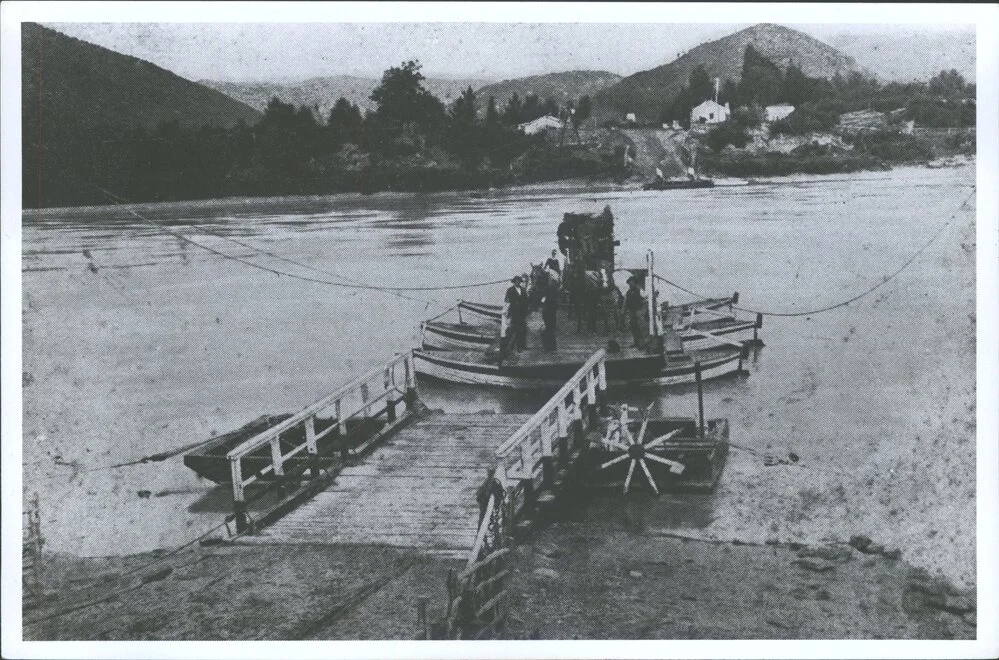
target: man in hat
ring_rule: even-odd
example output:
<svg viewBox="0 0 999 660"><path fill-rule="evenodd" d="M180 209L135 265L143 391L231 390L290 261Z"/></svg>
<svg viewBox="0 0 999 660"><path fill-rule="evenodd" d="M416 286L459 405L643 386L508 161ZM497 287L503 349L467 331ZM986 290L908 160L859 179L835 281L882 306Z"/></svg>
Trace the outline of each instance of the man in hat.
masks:
<svg viewBox="0 0 999 660"><path fill-rule="evenodd" d="M526 292L523 287L523 278L519 275L512 278L512 284L507 290L505 296L505 302L507 306L510 322L509 332L512 337L507 341L512 344L516 350L526 349L528 302Z"/></svg>
<svg viewBox="0 0 999 660"><path fill-rule="evenodd" d="M556 351L556 322L559 305L560 286L560 280L557 273L549 270L548 280L542 303L542 318L544 322L543 346L546 351Z"/></svg>
<svg viewBox="0 0 999 660"><path fill-rule="evenodd" d="M545 263L545 267L550 270L561 275L561 265L560 261L557 256L557 251L553 249L551 252L551 256L547 259Z"/></svg>
<svg viewBox="0 0 999 660"><path fill-rule="evenodd" d="M630 276L627 281L628 287L624 300L624 305L629 321L630 330L633 336L635 347L639 347L641 343L641 330L640 315L645 307L645 301L638 286L638 279L634 276Z"/></svg>

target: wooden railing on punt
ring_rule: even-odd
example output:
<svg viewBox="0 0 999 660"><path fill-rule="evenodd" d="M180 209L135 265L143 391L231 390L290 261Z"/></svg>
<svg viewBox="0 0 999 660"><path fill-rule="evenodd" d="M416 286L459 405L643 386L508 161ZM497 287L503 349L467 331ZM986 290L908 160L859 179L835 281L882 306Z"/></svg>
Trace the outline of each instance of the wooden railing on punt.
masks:
<svg viewBox="0 0 999 660"><path fill-rule="evenodd" d="M245 488L270 473L280 483L285 476L285 465L290 459L303 453L307 455L313 478L319 477L318 441L335 432L345 443L351 430L366 435L358 446L343 448L342 452L349 455L362 452L396 426L413 411L417 399L416 380L412 351L397 355L384 364L355 379L297 413L240 444L226 454L230 464L234 506L237 530L244 531L247 526ZM250 475L243 475L243 459L269 445L270 449L270 463ZM316 429L316 420L322 413L332 414L333 423L319 433ZM303 428L302 439L288 447L288 431ZM384 425L374 433L366 434L370 430L367 423L384 416ZM402 414L396 408L401 402L404 406Z"/></svg>
<svg viewBox="0 0 999 660"><path fill-rule="evenodd" d="M606 368L606 349L601 349L594 353L551 399L506 441L495 450L497 478L504 484L513 507L511 514L516 517L525 507L530 515L537 503L536 496L540 486L550 486L554 480L557 466L567 462L573 449L579 447L585 438L586 432L596 420L596 407L603 403L607 387Z"/></svg>
<svg viewBox="0 0 999 660"><path fill-rule="evenodd" d="M483 484L489 491L475 540L464 569L459 574L450 573L448 577L448 601L442 629L436 634L448 639L481 639L492 635L505 621L506 578L510 572L509 561L512 525L519 515L533 515L540 487L553 487L557 463L567 464L574 449L581 449L588 430L596 421L597 406L603 402L607 386L605 359L607 350L601 349L588 359L576 374L535 414L495 451L495 480L501 488L497 489L491 483ZM424 630L425 638L437 637L432 631Z"/></svg>

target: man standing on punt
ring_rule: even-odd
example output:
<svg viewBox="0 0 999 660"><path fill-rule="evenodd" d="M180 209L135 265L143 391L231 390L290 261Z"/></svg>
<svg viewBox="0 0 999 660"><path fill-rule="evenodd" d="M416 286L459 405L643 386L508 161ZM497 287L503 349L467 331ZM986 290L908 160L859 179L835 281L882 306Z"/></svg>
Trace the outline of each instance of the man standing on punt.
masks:
<svg viewBox="0 0 999 660"><path fill-rule="evenodd" d="M512 285L506 290L505 301L510 320L510 327L509 332L512 336L506 341L517 350L526 349L528 304L526 292L522 289L523 277L515 276L512 280Z"/></svg>
<svg viewBox="0 0 999 660"><path fill-rule="evenodd" d="M629 287L624 299L624 305L629 321L630 329L633 336L635 347L640 347L641 341L641 327L640 316L645 307L645 301L638 286L638 279L634 276L630 276L627 281Z"/></svg>

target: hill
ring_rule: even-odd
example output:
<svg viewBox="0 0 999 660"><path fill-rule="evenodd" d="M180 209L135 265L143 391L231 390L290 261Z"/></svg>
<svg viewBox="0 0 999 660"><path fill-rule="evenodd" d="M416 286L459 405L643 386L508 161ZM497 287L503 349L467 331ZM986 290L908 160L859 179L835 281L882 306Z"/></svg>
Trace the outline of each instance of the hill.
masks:
<svg viewBox="0 0 999 660"><path fill-rule="evenodd" d="M136 143L131 151L126 146L140 128L151 135L164 120L177 123L164 128L165 134L198 130L219 132L242 122L250 125L259 119L261 113L229 97L178 76L148 62L61 34L38 24L26 23L22 24L22 202L25 207L107 202L97 187L120 191L144 163L155 160L156 145L169 142L165 138L159 142Z"/></svg>
<svg viewBox="0 0 999 660"><path fill-rule="evenodd" d="M976 35L972 30L935 33L898 31L877 33L841 33L829 38L829 42L845 54L852 57L865 68L876 72L878 78L887 82L926 81L943 70L955 69L968 81L976 81Z"/></svg>
<svg viewBox="0 0 999 660"><path fill-rule="evenodd" d="M586 94L592 96L599 91L619 82L623 76L604 71L577 70L532 76L502 81L479 88L476 92L477 97L484 103L491 96L495 98L498 107L502 108L510 97L515 93L522 99L531 93L543 100L550 98L558 102L568 99L575 99Z"/></svg>
<svg viewBox="0 0 999 660"><path fill-rule="evenodd" d="M829 45L799 31L773 24L758 24L717 40L699 45L669 64L628 76L616 84L597 93L594 102L594 115L601 119L620 118L627 113L634 112L639 121L657 121L663 110L686 84L693 69L702 64L711 77L736 81L740 80L744 52L747 45L752 45L761 55L783 68L793 62L809 77L831 77L837 73L845 74L860 69L855 60Z"/></svg>
<svg viewBox="0 0 999 660"><path fill-rule="evenodd" d="M222 94L176 75L149 62L119 53L63 34L35 23L23 23L22 28L22 107L25 139L42 133L52 139L79 135L101 125L115 132L143 126L152 129L165 120L175 120L183 126L213 126L228 127L240 122L253 123L261 116L257 111Z"/></svg>
<svg viewBox="0 0 999 660"><path fill-rule="evenodd" d="M370 99L370 95L381 79L345 75L316 77L294 82L238 82L203 80L200 83L261 111L266 107L269 100L275 96L284 102L298 106L317 107L321 117L326 117L335 102L342 97L355 104L363 111L374 108L374 104ZM446 104L450 104L468 87L476 88L488 82L481 79L458 79L428 78L423 81L423 86Z"/></svg>

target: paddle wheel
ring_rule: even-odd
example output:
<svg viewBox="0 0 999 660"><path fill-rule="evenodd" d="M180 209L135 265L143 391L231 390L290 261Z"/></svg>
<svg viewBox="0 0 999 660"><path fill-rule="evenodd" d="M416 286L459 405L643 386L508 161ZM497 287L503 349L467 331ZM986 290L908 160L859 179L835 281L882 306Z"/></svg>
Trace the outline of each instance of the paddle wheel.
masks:
<svg viewBox="0 0 999 660"><path fill-rule="evenodd" d="M648 467L647 460L665 465L671 473L679 475L683 473L685 466L681 463L650 452L650 450L666 442L679 433L681 429L677 428L653 439L646 444L644 440L649 424L648 414L651 409L651 405L641 412L642 416L640 429L636 438L631 429L631 425L638 424L638 420L630 421L630 412L640 410L624 404L619 407L619 418L610 420L601 442L610 451L618 450L621 454L601 464L600 469L605 470L626 460L631 460L623 488L625 494L629 491L636 466L641 466L649 484L658 496L660 491Z"/></svg>

